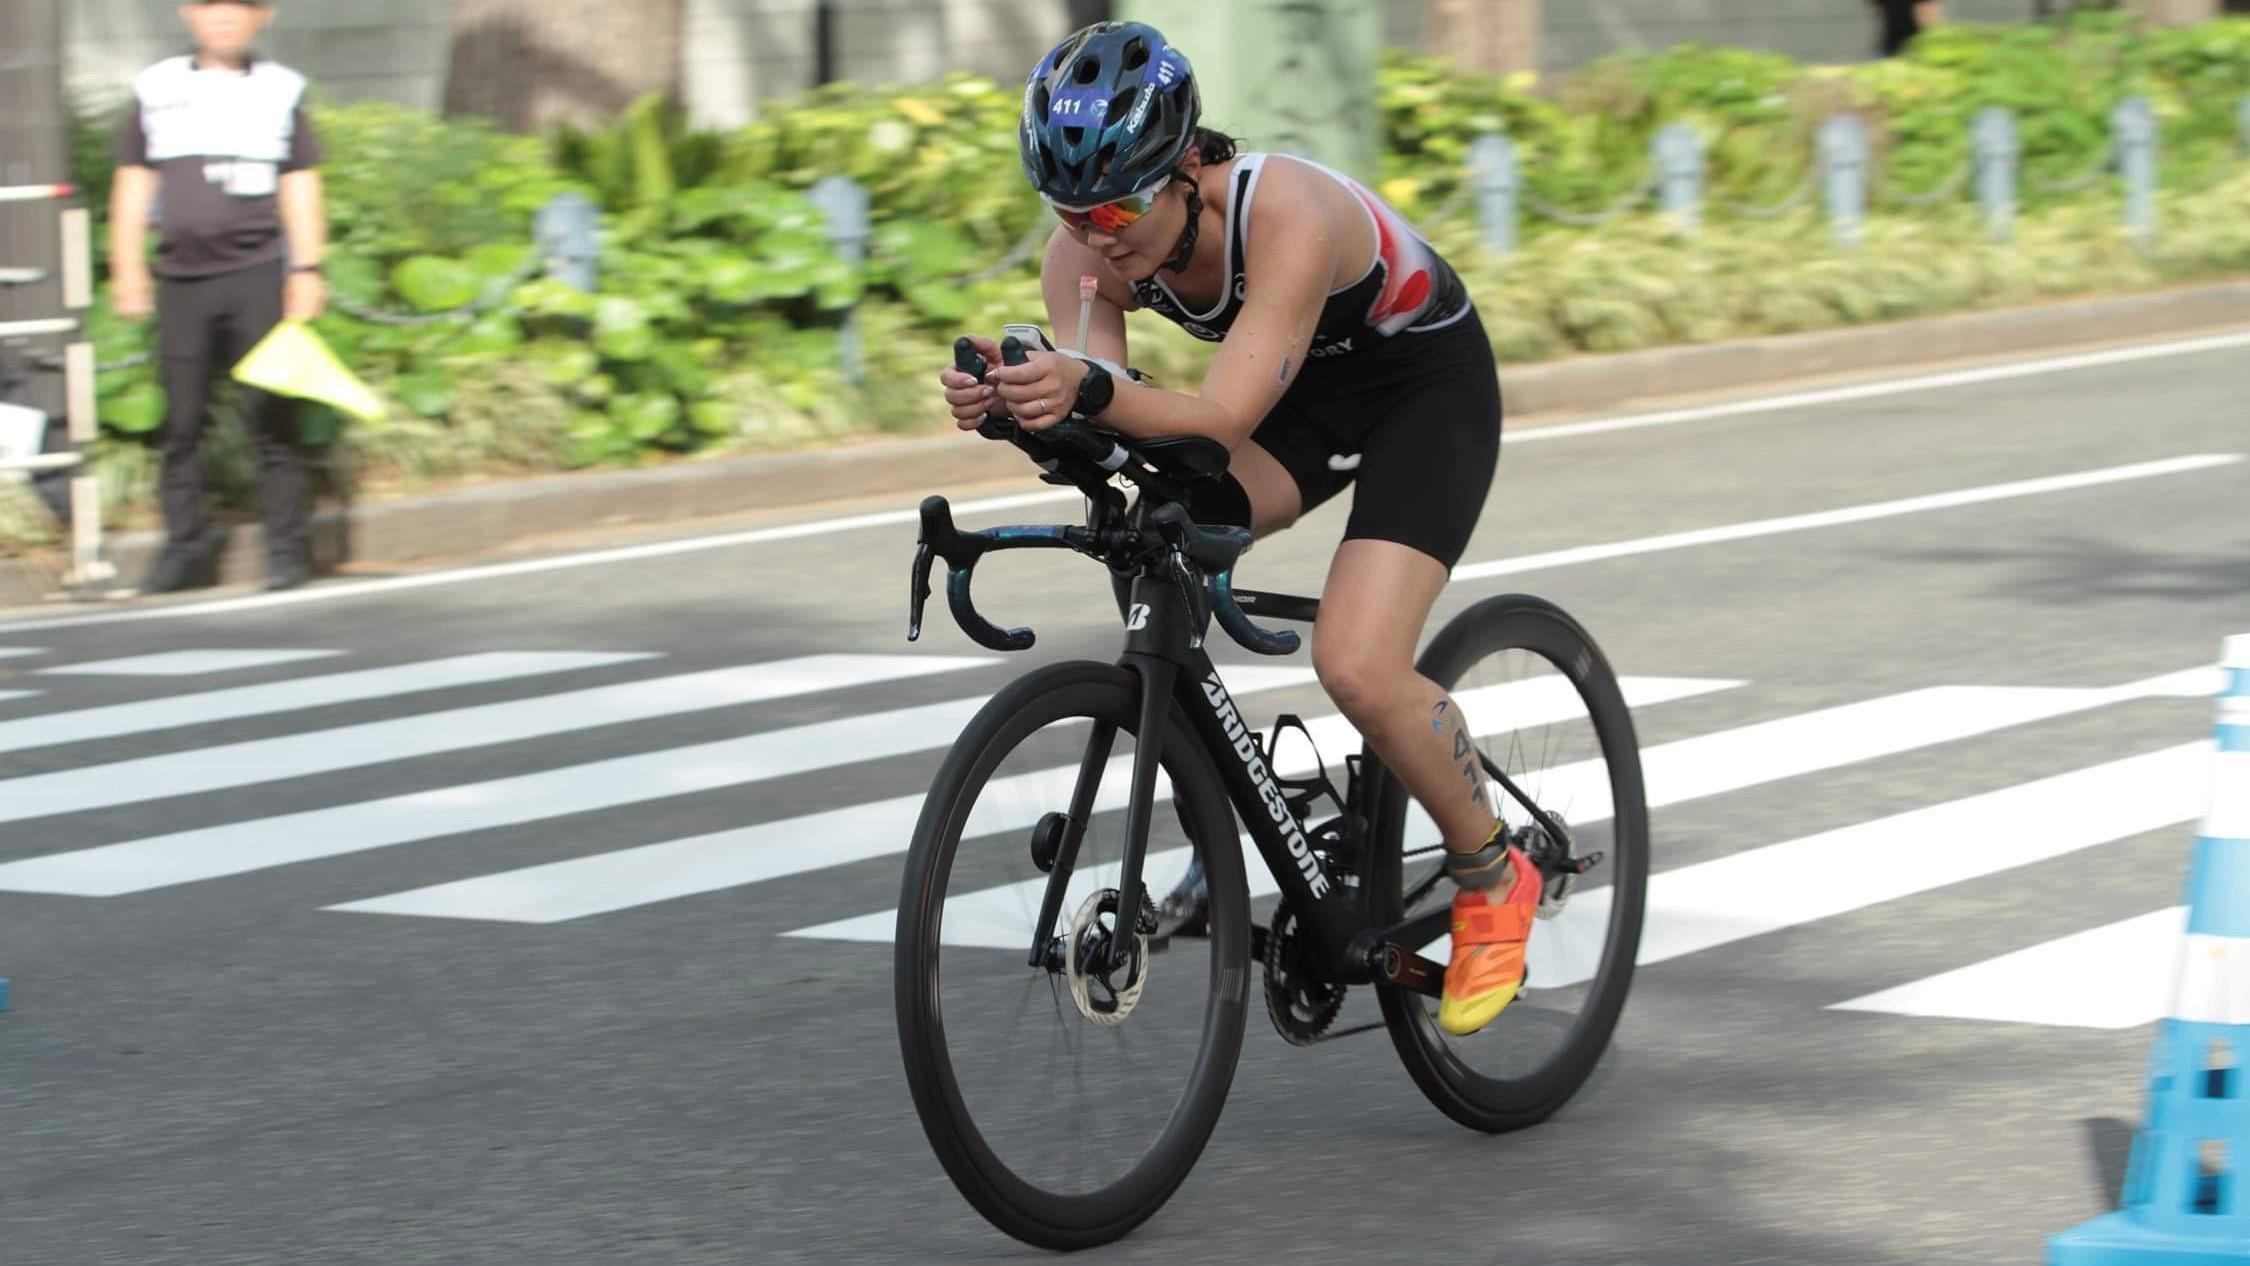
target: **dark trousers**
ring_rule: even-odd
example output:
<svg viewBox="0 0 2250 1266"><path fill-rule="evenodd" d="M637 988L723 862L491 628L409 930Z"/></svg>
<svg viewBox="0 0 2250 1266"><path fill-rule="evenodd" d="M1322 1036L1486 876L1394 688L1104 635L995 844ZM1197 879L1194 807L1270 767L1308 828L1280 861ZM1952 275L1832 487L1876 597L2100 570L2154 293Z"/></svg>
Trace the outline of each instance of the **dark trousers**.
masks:
<svg viewBox="0 0 2250 1266"><path fill-rule="evenodd" d="M214 385L281 321L286 263L278 261L204 278L162 280L158 300L158 329L163 385L167 398L161 487L169 549L199 553L210 549L200 448ZM308 455L299 443L293 400L237 384L242 416L258 452L262 469L261 493L269 557L306 559L309 541L310 483Z"/></svg>

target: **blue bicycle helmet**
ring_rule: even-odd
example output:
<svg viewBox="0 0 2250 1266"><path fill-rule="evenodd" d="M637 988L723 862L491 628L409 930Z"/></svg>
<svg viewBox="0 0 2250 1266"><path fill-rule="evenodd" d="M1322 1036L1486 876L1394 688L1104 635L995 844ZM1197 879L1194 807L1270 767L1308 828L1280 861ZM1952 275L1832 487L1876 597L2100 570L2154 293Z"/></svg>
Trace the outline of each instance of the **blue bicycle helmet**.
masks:
<svg viewBox="0 0 2250 1266"><path fill-rule="evenodd" d="M1136 193L1165 178L1194 142L1201 102L1189 60L1154 28L1144 23L1113 21L1089 25L1066 38L1037 63L1027 79L1019 142L1020 155L1028 178L1049 200L1068 207L1090 207Z"/></svg>

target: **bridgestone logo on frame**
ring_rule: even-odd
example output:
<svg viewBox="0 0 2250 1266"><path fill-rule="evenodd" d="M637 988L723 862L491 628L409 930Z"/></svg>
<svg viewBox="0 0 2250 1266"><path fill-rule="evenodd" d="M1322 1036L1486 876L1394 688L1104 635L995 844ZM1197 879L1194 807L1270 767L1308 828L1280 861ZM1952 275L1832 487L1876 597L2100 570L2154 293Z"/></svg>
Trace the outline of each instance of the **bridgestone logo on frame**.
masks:
<svg viewBox="0 0 2250 1266"><path fill-rule="evenodd" d="M1299 825L1264 764L1256 738L1244 725L1216 670L1203 682L1203 691L1233 746L1234 752L1247 771L1274 825L1284 833L1289 849L1315 898L1323 898L1330 892L1327 878L1319 866Z"/></svg>

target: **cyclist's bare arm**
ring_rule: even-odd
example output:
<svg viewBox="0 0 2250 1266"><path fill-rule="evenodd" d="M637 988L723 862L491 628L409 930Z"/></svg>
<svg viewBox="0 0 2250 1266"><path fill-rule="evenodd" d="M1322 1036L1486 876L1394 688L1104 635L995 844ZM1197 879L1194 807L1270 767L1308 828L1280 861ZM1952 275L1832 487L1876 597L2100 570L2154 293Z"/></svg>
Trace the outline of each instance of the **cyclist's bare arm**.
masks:
<svg viewBox="0 0 2250 1266"><path fill-rule="evenodd" d="M1299 373L1333 280L1337 233L1330 230L1327 209L1320 200L1275 198L1255 204L1244 271L1251 280L1249 297L1221 346L1198 394L1188 394L1119 381L1111 405L1097 418L1100 425L1135 438L1202 434L1235 449L1245 442ZM1076 278L1049 275L1046 283L1051 316L1060 288L1068 288L1075 330ZM1011 396L1007 374L998 374L1003 399Z"/></svg>

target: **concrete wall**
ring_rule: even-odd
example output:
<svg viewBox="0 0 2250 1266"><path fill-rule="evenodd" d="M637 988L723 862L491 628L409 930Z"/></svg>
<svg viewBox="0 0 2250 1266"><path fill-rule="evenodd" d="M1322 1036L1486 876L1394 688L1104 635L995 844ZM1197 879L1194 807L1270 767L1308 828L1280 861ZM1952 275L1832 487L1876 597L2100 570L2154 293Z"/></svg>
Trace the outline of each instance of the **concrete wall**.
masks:
<svg viewBox="0 0 2250 1266"><path fill-rule="evenodd" d="M836 39L837 76L869 83L925 81L957 68L1013 83L1070 28L1064 0L839 0ZM713 126L738 123L752 117L759 101L796 95L812 88L816 69L813 0L687 0L683 91L693 117Z"/></svg>
<svg viewBox="0 0 2250 1266"><path fill-rule="evenodd" d="M302 71L336 99L381 97L428 109L439 105L447 62L449 0L285 0L260 46L270 55ZM72 90L89 95L122 94L138 71L151 62L188 50L188 37L178 15L178 0L68 0L66 7L67 62Z"/></svg>
<svg viewBox="0 0 2250 1266"><path fill-rule="evenodd" d="M1860 60L1872 53L1875 28L1865 0L1546 0L1541 41L1541 65L1560 70L1620 47L1654 48L1689 40L1763 47L1821 60ZM1071 27L1072 0L842 0L838 36L839 74L867 82L909 82L962 68L1011 82ZM440 104L446 70L449 0L287 0L263 44L271 54L303 70L335 98L384 97L427 109ZM687 0L682 78L691 113L703 124L728 125L752 118L760 101L799 94L814 78L814 0ZM66 32L71 85L82 92L118 92L141 67L186 46L174 0L69 0ZM1413 48L1422 44L1424 0L1381 0L1387 40ZM1947 0L1948 15L1958 20L2011 21L2030 18L2034 0Z"/></svg>
<svg viewBox="0 0 2250 1266"><path fill-rule="evenodd" d="M1659 49L1687 41L1775 50L1805 59L1836 62L1865 60L1876 51L1877 27L1872 7L1864 0L1549 0L1545 5L1540 62L1544 70L1567 69L1619 48ZM1983 22L2028 21L2034 14L2034 0L1944 0L1948 20Z"/></svg>

